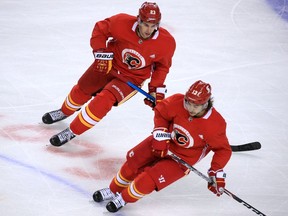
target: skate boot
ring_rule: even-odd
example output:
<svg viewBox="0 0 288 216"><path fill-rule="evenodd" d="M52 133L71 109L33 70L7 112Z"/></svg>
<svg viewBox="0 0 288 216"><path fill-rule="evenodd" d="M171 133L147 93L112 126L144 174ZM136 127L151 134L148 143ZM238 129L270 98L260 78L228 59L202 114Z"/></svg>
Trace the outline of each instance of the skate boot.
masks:
<svg viewBox="0 0 288 216"><path fill-rule="evenodd" d="M61 146L66 143L72 139L76 136L70 129L69 127L59 133L55 135L50 138L50 142L53 146L57 146L57 147Z"/></svg>
<svg viewBox="0 0 288 216"><path fill-rule="evenodd" d="M115 194L108 188L103 188L105 189L101 189L95 192L94 192L93 196L93 200L96 202L101 202L107 200L111 200L115 198Z"/></svg>
<svg viewBox="0 0 288 216"><path fill-rule="evenodd" d="M42 116L42 122L46 124L51 124L62 120L68 117L60 110L62 109L57 109L59 110L56 110L46 113Z"/></svg>
<svg viewBox="0 0 288 216"><path fill-rule="evenodd" d="M126 205L126 203L123 199L121 195L122 194L119 194L117 193L116 197L111 201L107 203L106 208L109 212L116 212L120 209Z"/></svg>

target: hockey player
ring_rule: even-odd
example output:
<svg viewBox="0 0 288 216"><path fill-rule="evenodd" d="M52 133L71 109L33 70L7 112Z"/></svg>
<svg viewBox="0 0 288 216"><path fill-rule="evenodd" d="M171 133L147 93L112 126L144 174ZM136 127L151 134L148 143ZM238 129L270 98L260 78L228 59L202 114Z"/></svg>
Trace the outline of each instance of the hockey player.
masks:
<svg viewBox="0 0 288 216"><path fill-rule="evenodd" d="M145 80L151 78L148 84L149 89L149 93L155 97L157 102L161 101L165 97L166 87L164 82L171 66L174 53L176 46L175 40L169 32L160 26L161 14L159 7L156 3L144 2L140 8L138 16L133 16L126 14L119 14L98 22L95 24L90 42L94 54L95 60L78 81L78 83L73 87L63 103L61 109L55 110L44 114L42 118L43 123L50 124L60 121L72 115L77 111L88 101L87 105L83 108L66 129L55 135L50 138L50 143L55 146L60 146L72 139L77 135L80 135L97 124L110 111L113 106L117 106L123 103L136 94L136 91L126 84L129 81L137 86L141 86ZM145 97L144 102L153 108L155 104Z"/></svg>
<svg viewBox="0 0 288 216"><path fill-rule="evenodd" d="M210 152L214 153L208 173L209 177L213 180L214 184L208 184L208 189L219 196L223 193L225 186L225 174L223 169L228 162L232 152L226 134L226 122L213 106L213 102L211 96L211 85L199 80L192 85L185 94L175 94L165 99L154 108L154 128L153 133L133 148L127 152L126 161L122 166L110 184L109 188L100 189L93 194L93 198L95 202L109 201L106 207L109 212L116 212L128 203L133 203L154 191L159 191L188 174L189 170L184 166L172 159L167 152L170 151L191 165L196 164Z"/></svg>

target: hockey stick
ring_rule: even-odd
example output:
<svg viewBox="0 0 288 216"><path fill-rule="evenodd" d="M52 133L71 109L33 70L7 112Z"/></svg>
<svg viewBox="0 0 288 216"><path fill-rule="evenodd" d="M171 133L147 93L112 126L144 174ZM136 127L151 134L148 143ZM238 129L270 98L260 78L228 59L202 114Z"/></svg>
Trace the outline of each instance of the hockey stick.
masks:
<svg viewBox="0 0 288 216"><path fill-rule="evenodd" d="M202 178L203 179L210 183L212 183L211 179L199 171L195 168L184 161L184 160L172 153L168 154L177 162L180 163ZM224 189L224 193L246 207L246 208L250 209L255 213L258 215L262 216L266 216L266 215L255 208L251 205L246 202L238 197L234 194L226 189Z"/></svg>
<svg viewBox="0 0 288 216"><path fill-rule="evenodd" d="M260 142L256 142L258 141L254 142L238 145L230 145L231 148L233 152L249 151L261 149L261 145Z"/></svg>

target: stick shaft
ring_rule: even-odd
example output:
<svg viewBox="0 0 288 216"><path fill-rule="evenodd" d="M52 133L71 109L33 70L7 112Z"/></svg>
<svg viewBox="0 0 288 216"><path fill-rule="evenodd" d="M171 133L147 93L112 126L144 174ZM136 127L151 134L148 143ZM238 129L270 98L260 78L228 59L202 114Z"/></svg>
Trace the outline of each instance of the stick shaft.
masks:
<svg viewBox="0 0 288 216"><path fill-rule="evenodd" d="M182 159L174 154L170 154L171 157L176 161L184 165L185 166L193 172L208 182L211 183L211 179L207 176L205 175L195 168L187 163ZM266 216L266 215L255 208L251 205L246 202L238 197L234 194L226 189L224 189L224 193L228 195L228 196L232 198L241 204L242 204L247 208L251 210L258 215L262 216Z"/></svg>
<svg viewBox="0 0 288 216"><path fill-rule="evenodd" d="M129 81L125 82L131 87L139 92L148 98L152 101L155 102L155 98L151 95L150 94L143 90L139 87Z"/></svg>
<svg viewBox="0 0 288 216"><path fill-rule="evenodd" d="M120 74L119 74L116 72L112 72L114 76L118 78L124 82L128 85L135 90L136 90L148 98L155 103L155 98L147 92L141 89L141 88L134 84L130 81L128 80Z"/></svg>

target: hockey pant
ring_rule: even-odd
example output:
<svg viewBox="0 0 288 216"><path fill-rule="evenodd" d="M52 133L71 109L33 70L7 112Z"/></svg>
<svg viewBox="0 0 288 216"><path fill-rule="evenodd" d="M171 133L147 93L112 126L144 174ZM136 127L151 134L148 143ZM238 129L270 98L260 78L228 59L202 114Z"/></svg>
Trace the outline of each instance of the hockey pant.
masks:
<svg viewBox="0 0 288 216"><path fill-rule="evenodd" d="M85 103L89 101L85 107L81 111L70 124L70 128L74 134L79 135L91 128L99 122L111 109L114 105L118 105L123 103L136 94L136 91L129 86L124 82L114 77L111 73L106 74L97 71L94 62L86 71L78 81L78 82L72 89L66 99L63 103L61 109L65 115L70 116L76 111L80 109Z"/></svg>
<svg viewBox="0 0 288 216"><path fill-rule="evenodd" d="M115 177L114 177L109 186L112 192L117 193L115 192L121 193L122 197L126 203L132 203L137 201L141 198L155 190L159 191L174 182L188 174L189 170L185 167L175 161L170 157L163 158L159 158L154 156L151 150L151 141L154 137L149 136L139 144L130 150L127 154L126 159L127 159Z"/></svg>

